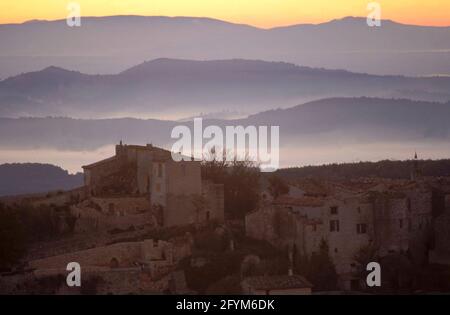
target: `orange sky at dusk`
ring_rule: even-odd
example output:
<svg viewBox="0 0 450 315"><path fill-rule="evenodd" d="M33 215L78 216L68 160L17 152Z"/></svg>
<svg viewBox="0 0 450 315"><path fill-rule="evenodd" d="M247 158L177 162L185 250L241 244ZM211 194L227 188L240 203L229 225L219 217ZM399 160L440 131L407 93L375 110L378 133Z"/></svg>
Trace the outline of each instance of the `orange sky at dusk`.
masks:
<svg viewBox="0 0 450 315"><path fill-rule="evenodd" d="M191 16L215 18L231 22L248 24L265 28L302 23L318 23L346 16L367 16L366 6L371 0L78 0L82 10L82 16L138 15ZM382 19L389 19L408 24L443 26L450 26L450 0L378 0L382 8ZM66 5L72 1L64 0L0 0L0 23L19 23L34 19L44 19L51 20L65 18L67 14Z"/></svg>

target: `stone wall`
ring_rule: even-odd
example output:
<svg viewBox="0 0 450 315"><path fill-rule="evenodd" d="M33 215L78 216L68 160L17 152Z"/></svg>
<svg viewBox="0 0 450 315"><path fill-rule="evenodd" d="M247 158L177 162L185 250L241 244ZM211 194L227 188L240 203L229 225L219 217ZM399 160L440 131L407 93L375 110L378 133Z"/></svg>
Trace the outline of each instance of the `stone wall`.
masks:
<svg viewBox="0 0 450 315"><path fill-rule="evenodd" d="M379 249L379 253L382 257L390 252L408 252L414 263L421 264L426 260L432 229L432 194L430 190L422 188L419 184L405 189L399 189L395 191L382 192L374 195L373 199L375 222L375 238L376 244Z"/></svg>
<svg viewBox="0 0 450 315"><path fill-rule="evenodd" d="M168 160L166 164L167 174L168 188L167 190L168 194L172 194L183 195L201 194L202 190L201 172L200 163L199 161L184 161L176 162L172 160Z"/></svg>
<svg viewBox="0 0 450 315"><path fill-rule="evenodd" d="M194 198L199 198L200 195L195 196L191 195L173 195L171 194L167 196L167 206L164 210L164 216L163 223L164 227L168 227L180 225L185 225L194 223L199 222L201 213L198 210L194 204Z"/></svg>
<svg viewBox="0 0 450 315"><path fill-rule="evenodd" d="M200 217L204 217L208 220L214 220L219 222L223 222L225 218L224 209L224 188L223 184L215 184L209 181L202 181L202 194L205 199L206 203L206 207L205 209L206 213Z"/></svg>
<svg viewBox="0 0 450 315"><path fill-rule="evenodd" d="M167 174L167 163L161 162L154 162L153 165L152 170L151 189L151 193L150 193L152 205L160 205L166 208L167 204L168 183Z"/></svg>
<svg viewBox="0 0 450 315"><path fill-rule="evenodd" d="M150 206L150 202L145 197L119 197L111 198L90 198L77 205L71 207L71 213L77 218L75 224L75 233L92 232L106 230L137 228L142 226L157 227L157 215Z"/></svg>
<svg viewBox="0 0 450 315"><path fill-rule="evenodd" d="M90 200L94 203L100 208L102 213L114 215L119 216L125 216L129 214L140 214L151 210L151 206L148 198L142 197L117 197L115 198L91 198Z"/></svg>
<svg viewBox="0 0 450 315"><path fill-rule="evenodd" d="M245 218L245 230L246 236L252 238L261 240L265 240L272 244L277 244L279 236L275 228L275 219L276 211L275 207L268 206L260 209L251 213L247 214Z"/></svg>
<svg viewBox="0 0 450 315"><path fill-rule="evenodd" d="M90 266L105 267L129 267L135 265L133 263L141 260L141 242L131 242L129 243L121 243L108 246L94 248L65 254L32 261L29 262L29 267L37 269L65 269L68 263L73 262L78 262L81 266L81 268Z"/></svg>
<svg viewBox="0 0 450 315"><path fill-rule="evenodd" d="M103 295L112 294L116 295L139 294L161 294L169 289L170 271L163 275L155 278L150 272L139 267L123 268L114 269L101 267L87 267L82 269L81 282L81 287L67 287L65 279L68 273L65 269L41 270L19 275L12 275L0 277L0 294L14 295L15 294L49 294L64 295L97 294ZM51 283L48 279L54 279Z"/></svg>
<svg viewBox="0 0 450 315"><path fill-rule="evenodd" d="M196 224L201 224L210 221L224 222L224 198L223 185L215 184L210 182L204 181L201 188L202 189L201 194L192 194L188 195L184 194L167 194L167 205L164 211L164 226L166 227L179 225Z"/></svg>
<svg viewBox="0 0 450 315"><path fill-rule="evenodd" d="M159 240L150 239L139 242L126 242L105 246L101 246L85 250L29 261L30 268L41 270L64 270L69 262L78 262L82 268L100 267L111 268L128 268L140 265L158 269L173 265L185 257L189 256L191 252L190 248L191 244L188 238L179 238L175 243Z"/></svg>

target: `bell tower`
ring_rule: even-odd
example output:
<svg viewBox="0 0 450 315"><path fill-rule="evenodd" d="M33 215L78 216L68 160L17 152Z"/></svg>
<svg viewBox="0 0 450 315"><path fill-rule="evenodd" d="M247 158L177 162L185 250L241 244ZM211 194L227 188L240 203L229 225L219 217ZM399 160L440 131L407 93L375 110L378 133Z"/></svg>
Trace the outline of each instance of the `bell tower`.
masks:
<svg viewBox="0 0 450 315"><path fill-rule="evenodd" d="M420 170L418 157L417 152L415 152L413 162L411 173L411 180L414 181L420 178L422 174L421 170Z"/></svg>

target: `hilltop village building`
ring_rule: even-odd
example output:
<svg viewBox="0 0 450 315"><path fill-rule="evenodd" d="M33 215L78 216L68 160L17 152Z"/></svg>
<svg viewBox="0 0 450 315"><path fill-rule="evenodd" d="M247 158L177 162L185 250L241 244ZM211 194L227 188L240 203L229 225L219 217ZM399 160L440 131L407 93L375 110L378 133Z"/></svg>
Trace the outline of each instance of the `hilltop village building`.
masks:
<svg viewBox="0 0 450 315"><path fill-rule="evenodd" d="M100 205L101 211L119 216L124 216L129 212L149 210L159 225L165 227L179 225L205 222L211 220L224 221L224 214L223 185L202 181L201 176L200 161L191 160L176 162L172 159L171 152L151 145L142 146L134 145L125 145L121 143L116 146L116 152L114 156L98 162L83 167L86 193L93 200Z"/></svg>
<svg viewBox="0 0 450 315"><path fill-rule="evenodd" d="M419 266L428 260L428 254L432 246L433 222L434 217L433 210L433 186L425 180L394 180L370 179L337 183L309 179L298 181L295 185L294 194L281 196L275 200L269 200L258 210L247 215L245 221L246 234L250 237L265 240L280 248L308 257L320 251L320 245L323 239L328 244L330 257L335 265L339 280L339 287L344 290L358 290L363 284L358 273L358 263L355 258L362 249L374 248L376 257L381 257L394 253L403 253ZM440 217L442 222L447 218L445 214ZM438 238L441 245L445 236Z"/></svg>
<svg viewBox="0 0 450 315"><path fill-rule="evenodd" d="M177 292L190 292L185 286L184 271L175 270L179 261L191 255L193 243L192 235L188 232L162 240L148 234L162 230L159 228L171 228L191 224L200 227L212 221L219 222L224 221L224 208L223 185L215 184L201 179L201 166L200 161L189 160L177 162L173 161L171 152L151 145L139 146L119 143L114 156L84 167L84 187L76 190L34 201L37 205L47 203L63 205L70 203L70 217L73 222L72 237L40 245L30 250L27 256L28 271L22 274L1 278L0 292L18 293L33 289L34 284L53 279L54 294L79 293L77 288L72 289L58 282L67 274L66 265L71 262L78 262L82 266L84 283L95 284L96 292L102 294L113 293L117 294Z"/></svg>
<svg viewBox="0 0 450 315"><path fill-rule="evenodd" d="M0 293L41 292L43 284L53 283L51 293L64 294L83 293L81 289L92 286L98 294L163 293L193 293L187 286L185 272L180 266L180 262L189 262L192 267L201 268L210 263L209 256L197 248L195 231L207 226L210 221L224 222L224 204L223 187L201 179L200 162L190 159L179 162L173 161L170 152L150 145L142 146L120 144L114 156L84 167L85 187L64 193L30 200L35 205L70 205L68 217L60 219L63 231L68 225L68 218L72 220L70 237L36 244L27 253L25 270L0 276ZM267 270L259 274L245 273L261 262L260 258L252 253L243 258L241 264L241 288L243 294L312 294L314 286L294 271L298 263L320 252L324 240L328 246L328 253L337 271L339 288L344 291L362 289L366 283L361 271L366 269L357 258L363 249L371 253L370 261L380 261L384 257L404 257L418 268L432 264L446 267L450 266L450 178L424 178L420 172L416 158L410 180L398 180L375 178L335 181L312 178L296 178L290 182L289 193L273 198L268 189L261 188L261 206L245 216L245 233L247 237L267 241L289 256L289 269L286 275L272 274ZM69 262L78 262L82 265L84 286L80 289L65 286L66 267ZM215 230L215 235L230 242L230 253L235 247L235 239L230 233L233 222L228 222ZM161 239L161 230L168 233ZM242 231L240 223L234 230ZM436 275L445 279L445 274Z"/></svg>

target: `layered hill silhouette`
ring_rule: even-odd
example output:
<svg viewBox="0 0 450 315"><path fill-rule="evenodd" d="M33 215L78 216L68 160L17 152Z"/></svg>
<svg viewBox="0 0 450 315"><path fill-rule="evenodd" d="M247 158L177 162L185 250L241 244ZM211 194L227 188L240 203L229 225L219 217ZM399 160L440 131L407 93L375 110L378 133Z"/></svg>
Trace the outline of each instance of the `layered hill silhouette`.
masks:
<svg viewBox="0 0 450 315"><path fill-rule="evenodd" d="M381 27L368 27L365 18L348 17L319 24L301 24L269 29L263 29L247 25L235 24L209 18L146 16L112 16L108 17L83 17L81 27L73 28L67 26L65 20L51 21L32 21L21 24L10 24L0 25L0 42L4 43L0 49L0 79L24 72L35 71L52 65L93 74L120 72L142 61L164 57L173 58L209 60L238 58L283 61L310 66L380 74L424 75L450 73L450 28L406 25L387 20L382 21Z"/></svg>
<svg viewBox="0 0 450 315"><path fill-rule="evenodd" d="M450 115L450 103L444 103L360 97L362 98L332 98L311 102L286 109L271 110L250 116L244 119L230 120L209 119L203 121L204 128L209 125L228 126L272 125L280 126L280 140L282 145L306 143L326 146L331 143L345 143L364 144L370 142L396 142L414 141L432 144L436 140L441 145L450 139L450 125L447 120ZM192 128L192 121L186 122L153 119L149 120L130 118L106 119L92 119L50 118L0 118L0 147L4 149L54 148L60 150L93 150L103 146L118 143L121 139L127 143L145 144L150 143L166 147L174 141L170 137L172 128L178 125L185 125Z"/></svg>
<svg viewBox="0 0 450 315"><path fill-rule="evenodd" d="M83 177L81 173L73 175L69 174L64 170L59 167L49 164L27 163L17 164L6 164L0 165L0 197L28 194L36 194L50 192L56 192L60 190L67 190L83 186ZM294 181L300 178L321 178L329 180L342 180L355 179L363 177L376 177L396 179L409 179L413 165L413 161L385 160L384 161L334 164L290 168L280 169L276 174L286 179ZM443 160L423 160L419 161L423 176L450 176L450 159ZM272 176L271 173L266 176Z"/></svg>
<svg viewBox="0 0 450 315"><path fill-rule="evenodd" d="M329 70L297 66L289 63L234 59L230 60L200 61L169 59L158 59L143 63L115 75L89 75L52 66L40 71L23 74L0 81L0 116L5 117L36 116L65 116L82 118L127 117L144 117L177 119L196 115L201 112L211 113L220 112L226 109L250 114L274 108L287 107L313 100L331 97L358 97L363 96L387 98L406 98L415 100L436 101L445 102L450 100L450 77L427 77L381 76L355 73L339 70Z"/></svg>
<svg viewBox="0 0 450 315"><path fill-rule="evenodd" d="M24 163L22 164L17 163L13 164L4 164L0 165L0 196L4 196L24 194L39 193L61 190L67 190L82 186L83 184L83 174L78 174L72 175L61 168L50 164Z"/></svg>

